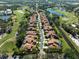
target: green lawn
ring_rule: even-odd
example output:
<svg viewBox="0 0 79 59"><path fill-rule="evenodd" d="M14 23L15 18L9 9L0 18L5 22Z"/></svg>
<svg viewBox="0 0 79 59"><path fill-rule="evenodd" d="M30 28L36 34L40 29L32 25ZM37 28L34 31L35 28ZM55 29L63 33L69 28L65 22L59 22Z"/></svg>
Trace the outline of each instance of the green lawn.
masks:
<svg viewBox="0 0 79 59"><path fill-rule="evenodd" d="M60 38L60 39L62 43L62 52L65 52L69 49L71 49L69 45L67 43L64 38Z"/></svg>
<svg viewBox="0 0 79 59"><path fill-rule="evenodd" d="M66 15L66 17L60 17L62 23L65 23L65 24L73 24L73 23L78 23L78 17L75 16L75 14L73 12L70 12L70 13L69 12L63 12ZM62 12L62 11L61 11Z"/></svg>
<svg viewBox="0 0 79 59"><path fill-rule="evenodd" d="M14 42L10 41L8 42L7 42L1 47L0 52L3 53L13 53L13 49L16 49L17 48Z"/></svg>

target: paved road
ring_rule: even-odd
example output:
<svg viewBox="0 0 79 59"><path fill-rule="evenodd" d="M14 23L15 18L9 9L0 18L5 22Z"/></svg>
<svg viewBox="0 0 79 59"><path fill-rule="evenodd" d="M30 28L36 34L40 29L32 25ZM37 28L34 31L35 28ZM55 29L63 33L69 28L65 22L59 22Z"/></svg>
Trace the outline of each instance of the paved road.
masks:
<svg viewBox="0 0 79 59"><path fill-rule="evenodd" d="M44 50L43 52L44 43L43 43L45 38L44 35L44 30L42 29L41 18L40 20L40 15L37 11L38 17L38 22L40 35L40 53L41 53L45 54Z"/></svg>

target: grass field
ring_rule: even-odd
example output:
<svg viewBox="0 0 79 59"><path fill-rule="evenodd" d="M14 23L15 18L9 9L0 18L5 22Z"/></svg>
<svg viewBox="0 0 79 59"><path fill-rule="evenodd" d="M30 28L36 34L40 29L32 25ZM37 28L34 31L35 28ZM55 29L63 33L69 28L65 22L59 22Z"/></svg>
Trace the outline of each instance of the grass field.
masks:
<svg viewBox="0 0 79 59"><path fill-rule="evenodd" d="M67 43L63 37L61 38L59 37L59 41L60 40L62 44L62 52L66 52L68 49L72 49L71 48ZM61 36L62 35L54 23L55 27L55 29L58 35L58 36Z"/></svg>
<svg viewBox="0 0 79 59"><path fill-rule="evenodd" d="M55 8L51 9L53 8L50 9L53 10L60 14L63 14L64 16L65 17L60 16L60 19L62 23L69 24L78 23L78 17L74 15L76 14L73 12L62 11L58 9L53 9Z"/></svg>
<svg viewBox="0 0 79 59"><path fill-rule="evenodd" d="M65 34L66 35L68 39L75 48L79 54L79 48L72 40L68 35L69 34L65 32L66 31L62 29L62 30Z"/></svg>

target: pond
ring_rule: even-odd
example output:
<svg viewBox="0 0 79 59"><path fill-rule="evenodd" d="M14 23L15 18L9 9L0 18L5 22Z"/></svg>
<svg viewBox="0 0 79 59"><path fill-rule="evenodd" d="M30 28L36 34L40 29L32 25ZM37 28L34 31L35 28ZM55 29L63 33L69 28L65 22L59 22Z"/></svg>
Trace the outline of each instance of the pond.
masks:
<svg viewBox="0 0 79 59"><path fill-rule="evenodd" d="M10 17L12 15L0 15L0 19L7 21Z"/></svg>

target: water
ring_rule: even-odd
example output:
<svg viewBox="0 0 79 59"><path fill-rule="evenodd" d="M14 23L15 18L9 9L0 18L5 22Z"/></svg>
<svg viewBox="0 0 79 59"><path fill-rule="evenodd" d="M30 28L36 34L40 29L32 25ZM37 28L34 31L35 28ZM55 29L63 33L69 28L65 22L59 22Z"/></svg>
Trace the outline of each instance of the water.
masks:
<svg viewBox="0 0 79 59"><path fill-rule="evenodd" d="M0 19L7 21L9 19L11 15L2 15L1 14Z"/></svg>

